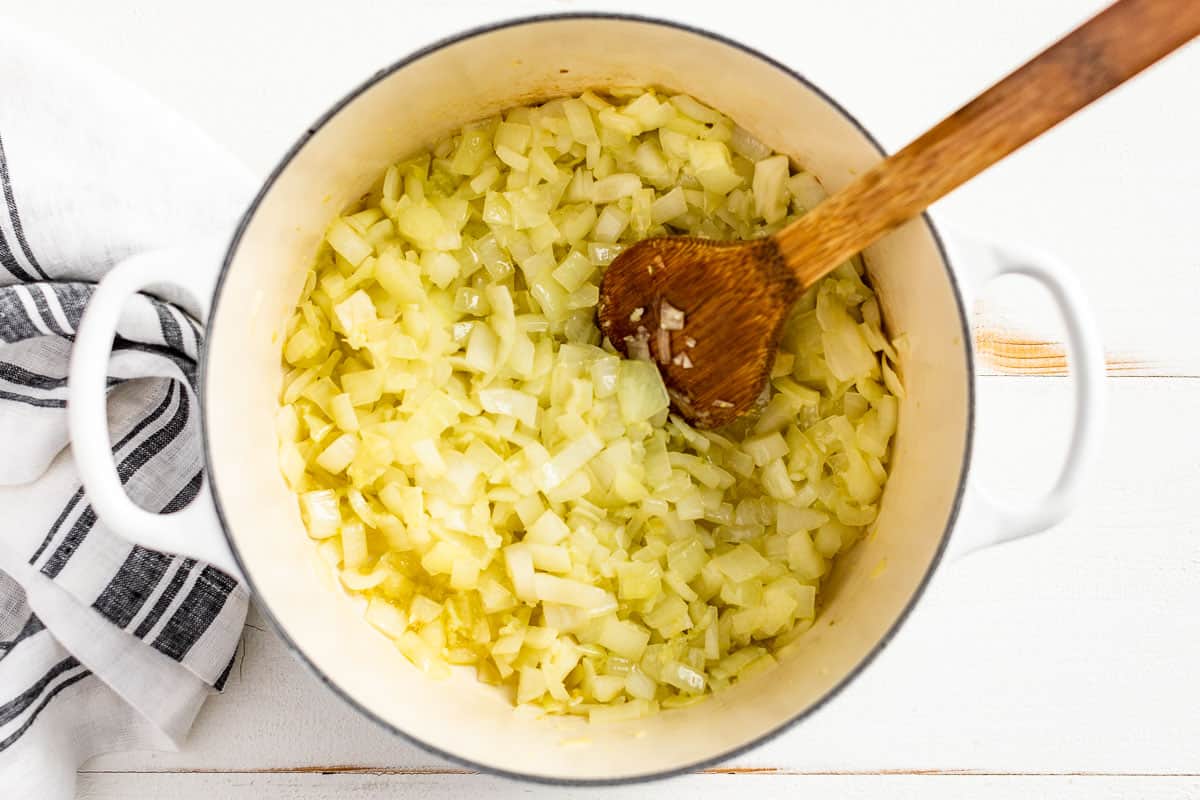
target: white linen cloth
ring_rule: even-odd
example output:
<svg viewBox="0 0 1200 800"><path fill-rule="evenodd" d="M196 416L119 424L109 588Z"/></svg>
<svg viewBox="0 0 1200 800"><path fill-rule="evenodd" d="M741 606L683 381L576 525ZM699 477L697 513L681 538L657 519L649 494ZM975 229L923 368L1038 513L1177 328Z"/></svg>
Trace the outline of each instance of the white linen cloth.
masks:
<svg viewBox="0 0 1200 800"><path fill-rule="evenodd" d="M97 521L79 484L70 453L65 408L67 365L74 332L95 283L112 267L130 256L201 239L227 241L253 189L245 171L185 121L132 87L60 45L0 21L0 796L46 800L73 797L76 766L97 753L123 749L174 748L182 742L207 694L221 687L231 667L247 609L247 594L234 580L205 564L132 546ZM195 496L203 476L195 382L202 328L190 310L142 295L128 303L121 320L110 368L109 419L115 461L128 494L154 512L182 508Z"/></svg>

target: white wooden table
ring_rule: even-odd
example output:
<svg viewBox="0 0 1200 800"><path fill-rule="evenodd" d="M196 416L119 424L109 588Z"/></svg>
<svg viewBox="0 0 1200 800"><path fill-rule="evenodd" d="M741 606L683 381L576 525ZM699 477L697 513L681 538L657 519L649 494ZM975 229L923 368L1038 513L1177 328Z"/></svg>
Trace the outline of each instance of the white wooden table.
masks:
<svg viewBox="0 0 1200 800"><path fill-rule="evenodd" d="M1193 320L1200 298L1200 154L1200 44L1161 65L941 203L935 216L948 225L1050 248L1076 267L1101 322L1112 365L1107 442L1087 500L1072 519L1047 535L945 565L901 635L849 690L804 725L724 768L647 787L606 790L607 796L818 797L1197 797L1200 789L1200 519L1195 512L1200 491L1200 356ZM397 0L158 3L0 0L0 15L58 35L179 108L263 175L302 129L343 92L373 70L442 35L504 15L585 8L572 0ZM110 754L83 766L80 784L83 798L215 799L584 796L602 791L547 789L468 774L388 735L341 704L292 658L254 613L228 690L207 703L183 752ZM801 26L782 25L798 0L691 3L592 3L585 7L665 15L722 31L789 63L837 97L889 147L894 148L1101 6L1101 0L850 0L836 3L802 0ZM1071 394L1053 349L1034 344L1058 333L1037 298L1015 283L994 285L979 316L999 357L983 365L979 447L984 477L1012 492L1037 491L1058 465Z"/></svg>

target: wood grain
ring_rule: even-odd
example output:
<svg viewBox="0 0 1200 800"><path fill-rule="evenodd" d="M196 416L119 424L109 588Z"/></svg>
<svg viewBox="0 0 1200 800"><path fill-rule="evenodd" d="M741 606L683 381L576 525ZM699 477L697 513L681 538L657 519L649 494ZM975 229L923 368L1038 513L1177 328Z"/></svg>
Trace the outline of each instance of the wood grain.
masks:
<svg viewBox="0 0 1200 800"><path fill-rule="evenodd" d="M79 800L161 800L167 796L179 800L294 800L298 798L373 800L459 800L465 797L486 797L495 800L579 800L586 797L613 800L653 797L776 800L793 800L800 797L839 798L846 800L938 800L967 797L983 800L1009 800L1013 798L1056 798L1060 800L1111 800L1135 796L1144 800L1184 800L1195 796L1200 784L1193 776L1156 777L1150 780L1141 777L1009 776L848 776L837 775L687 776L658 784L604 789L533 786L482 776L310 775L269 776L253 773L168 775L84 773L79 780Z"/></svg>
<svg viewBox="0 0 1200 800"><path fill-rule="evenodd" d="M1038 338L1031 333L996 327L973 327L973 335L976 352L985 368L990 367L994 374L1017 376L1068 376L1070 372L1065 345L1061 340ZM1147 377L1154 372L1154 365L1136 357L1108 354L1105 359L1106 374L1112 377L1134 376Z"/></svg>
<svg viewBox="0 0 1200 800"><path fill-rule="evenodd" d="M753 409L768 378L786 319L799 293L798 283L780 259L770 239L753 242L716 242L689 237L670 237L640 241L617 256L604 275L597 314L602 332L623 354L630 355L631 340L646 337L677 411L700 428L717 428ZM684 330L659 332L660 313L663 301L685 312ZM665 353L655 346L656 335L664 335L669 343ZM676 360L682 353L687 362Z"/></svg>
<svg viewBox="0 0 1200 800"><path fill-rule="evenodd" d="M1200 4L1192 0L1120 0L1106 9L814 209L774 236L784 260L796 273L802 288L810 285L892 229L916 215L966 181L1200 34Z"/></svg>

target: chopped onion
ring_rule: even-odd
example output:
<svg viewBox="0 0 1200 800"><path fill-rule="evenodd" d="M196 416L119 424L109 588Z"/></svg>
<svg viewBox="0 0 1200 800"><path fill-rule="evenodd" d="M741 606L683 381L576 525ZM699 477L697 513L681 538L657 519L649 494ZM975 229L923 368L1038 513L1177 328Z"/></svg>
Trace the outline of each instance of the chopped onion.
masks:
<svg viewBox="0 0 1200 800"><path fill-rule="evenodd" d="M660 326L655 332L655 348L657 360L661 364L668 364L672 359L670 335L668 330Z"/></svg>
<svg viewBox="0 0 1200 800"><path fill-rule="evenodd" d="M645 328L639 326L637 334L625 337L625 344L628 357L635 360L649 361L651 358L649 343L649 335Z"/></svg>
<svg viewBox="0 0 1200 800"><path fill-rule="evenodd" d="M660 303L660 312L659 325L660 329L668 331L676 331L683 330L686 317L683 311L675 307L665 300Z"/></svg>
<svg viewBox="0 0 1200 800"><path fill-rule="evenodd" d="M662 708L679 708L767 669L796 647L817 616L820 585L833 563L875 523L904 395L897 363L910 356L906 337L889 338L860 258L842 265L796 303L758 410L721 432L696 430L668 410L692 401L668 392L658 365L693 369L697 340L684 334L686 313L660 297L631 313L625 360L601 337L594 318L604 268L636 239L668 233L741 240L782 226L825 198L821 184L715 110L687 96L623 89L549 101L470 124L421 154L389 166L374 189L330 224L280 345L285 372L277 425L280 467L320 557L338 571L343 588L366 598L365 619L418 668L438 679L454 665L474 666L480 680L504 686L518 704L600 722L639 719Z"/></svg>
<svg viewBox="0 0 1200 800"><path fill-rule="evenodd" d="M595 182L592 189L592 202L600 204L611 203L624 197L631 197L642 185L640 177L636 174L624 173L610 175Z"/></svg>
<svg viewBox="0 0 1200 800"><path fill-rule="evenodd" d="M534 576L534 593L538 600L545 602L551 602L580 607L596 612L616 609L616 600L601 588L578 581L561 578L537 572Z"/></svg>
<svg viewBox="0 0 1200 800"><path fill-rule="evenodd" d="M787 156L779 155L761 159L755 164L752 185L756 214L769 223L777 222L786 216L790 197L786 183L789 173Z"/></svg>
<svg viewBox="0 0 1200 800"><path fill-rule="evenodd" d="M730 146L733 151L753 162L757 162L771 155L772 150L739 125L735 125L731 134Z"/></svg>
<svg viewBox="0 0 1200 800"><path fill-rule="evenodd" d="M341 523L341 516L338 509L338 498L336 493L331 490L308 491L299 496L302 515L310 536L315 539L325 539L337 533Z"/></svg>
<svg viewBox="0 0 1200 800"><path fill-rule="evenodd" d="M358 439L352 434L346 433L336 439L326 447L316 459L317 465L333 474L342 473L354 458L358 450Z"/></svg>

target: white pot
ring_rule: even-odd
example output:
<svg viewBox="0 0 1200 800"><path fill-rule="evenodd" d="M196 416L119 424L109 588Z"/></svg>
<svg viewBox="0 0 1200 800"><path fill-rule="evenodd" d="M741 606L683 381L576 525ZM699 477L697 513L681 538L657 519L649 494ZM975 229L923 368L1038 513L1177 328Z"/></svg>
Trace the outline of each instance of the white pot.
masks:
<svg viewBox="0 0 1200 800"><path fill-rule="evenodd" d="M162 517L136 508L123 493L110 457L104 411L104 372L119 307L130 294L162 279L164 254L133 259L104 279L80 327L71 374L70 414L74 450L90 500L107 526L146 546L199 557L246 578L260 606L295 652L321 679L361 712L436 753L479 768L537 780L603 782L658 777L724 760L806 717L851 681L900 627L952 538L963 550L1041 530L1063 517L1078 494L1080 468L1093 455L1103 358L1071 276L1044 258L977 246L951 264L928 217L911 221L869 249L865 257L891 333L906 333L913 350L902 365L907 390L894 443L893 471L882 500L877 531L843 556L822 590L823 610L800 650L776 668L697 705L635 722L589 726L580 720L520 716L498 690L478 682L469 669L441 683L427 679L361 617L361 605L341 590L317 555L278 467L274 422L280 390L282 332L328 222L394 161L429 145L464 123L517 106L594 87L649 84L686 92L729 115L768 145L794 158L834 192L882 158L882 150L848 114L806 80L759 53L718 36L655 20L599 15L567 15L521 20L476 30L436 44L371 77L307 131L271 175L241 224L218 275L202 265L186 271L183 287L209 314L201 393L210 488L185 511ZM1021 272L1046 284L1064 314L1076 384L1075 434L1061 478L1047 496L1025 509L1002 509L968 487L975 405L972 345L967 312L970 289L1005 272ZM954 530L967 494L978 512L966 530Z"/></svg>

